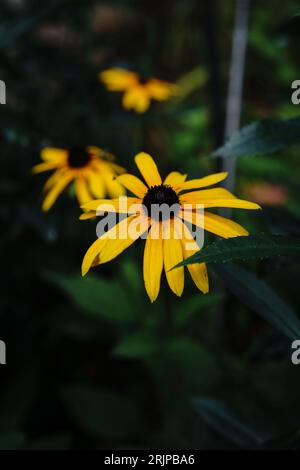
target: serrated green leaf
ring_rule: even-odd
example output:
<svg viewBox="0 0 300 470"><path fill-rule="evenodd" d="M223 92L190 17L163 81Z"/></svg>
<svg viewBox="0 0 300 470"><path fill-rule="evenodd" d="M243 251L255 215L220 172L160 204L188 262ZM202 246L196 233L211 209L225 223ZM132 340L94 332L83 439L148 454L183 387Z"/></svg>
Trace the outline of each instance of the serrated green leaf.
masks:
<svg viewBox="0 0 300 470"><path fill-rule="evenodd" d="M234 260L242 260L268 258L278 256L287 256L300 257L300 238L278 235L269 235L260 234L244 237L236 237L228 239L221 239L202 249L176 266L198 263L213 263L226 262Z"/></svg>
<svg viewBox="0 0 300 470"><path fill-rule="evenodd" d="M264 281L259 279L252 273L240 267L233 265L219 266L216 268L216 272L221 276L227 286L236 297L244 304L263 318L281 332L292 340L300 338L300 321L290 306L283 301Z"/></svg>
<svg viewBox="0 0 300 470"><path fill-rule="evenodd" d="M225 157L237 157L247 155L258 155L270 153L295 144L300 144L300 117L296 117L285 120L277 120L273 119L256 122L251 123L232 135L232 136L225 144L214 152L212 156Z"/></svg>
<svg viewBox="0 0 300 470"><path fill-rule="evenodd" d="M111 320L122 321L132 321L135 319L134 310L131 306L123 288L115 279L109 281L91 276L83 278L79 276L63 276L55 274L48 274L47 277L56 283L67 292L73 302L85 311L94 315L107 318Z"/></svg>

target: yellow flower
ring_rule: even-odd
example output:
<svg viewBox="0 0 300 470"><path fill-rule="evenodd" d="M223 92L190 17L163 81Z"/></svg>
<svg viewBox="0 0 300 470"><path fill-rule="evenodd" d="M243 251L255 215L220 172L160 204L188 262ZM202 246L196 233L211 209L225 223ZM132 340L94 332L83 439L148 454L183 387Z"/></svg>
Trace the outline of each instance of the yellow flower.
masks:
<svg viewBox="0 0 300 470"><path fill-rule="evenodd" d="M99 75L100 79L106 86L109 91L118 92L124 92L122 102L123 107L126 109L133 109L138 113L144 113L149 108L151 100L164 101L177 94L178 90L177 86L168 82L153 78L150 78L146 80L142 79L137 73L128 71L120 68L114 68L101 72Z"/></svg>
<svg viewBox="0 0 300 470"><path fill-rule="evenodd" d="M109 206L118 213L127 214L117 225L101 235L91 246L85 255L82 265L82 275L86 274L92 266L105 263L113 259L131 245L141 236L146 239L144 254L143 271L145 287L149 297L152 302L157 298L160 288L160 281L163 268L170 288L176 295L181 296L184 285L184 268L180 267L172 270L174 266L193 254L200 249L186 223L195 225L224 238L248 235L247 231L237 223L210 212L204 211L204 217L199 217L197 212L199 205L205 208L228 207L250 209L260 209L257 204L239 199L224 188L203 189L194 191L188 191L213 185L227 178L227 173L217 173L198 179L186 181L186 176L178 172L172 172L162 181L156 165L151 156L142 152L135 157L136 164L146 183L131 174L124 174L118 177L118 181L135 196L110 200L96 200L83 205L83 209L90 212L85 213L82 218L94 217L97 210L110 211ZM195 284L203 293L207 293L209 288L206 265L202 263L187 266ZM152 209L156 204L175 207L175 212L164 218L153 213ZM139 225L139 230L134 230L135 225Z"/></svg>
<svg viewBox="0 0 300 470"><path fill-rule="evenodd" d="M80 204L83 204L91 200L95 197L105 197L107 193L111 197L117 197L124 194L124 187L116 179L116 175L123 174L125 170L113 161L113 156L97 147L91 146L85 147L72 147L67 149L47 147L41 151L41 158L43 162L33 167L33 173L38 173L51 170L55 170L46 183L44 187L46 194L42 207L43 211L48 211L55 202L57 198L68 185L74 181L75 185L75 193Z"/></svg>

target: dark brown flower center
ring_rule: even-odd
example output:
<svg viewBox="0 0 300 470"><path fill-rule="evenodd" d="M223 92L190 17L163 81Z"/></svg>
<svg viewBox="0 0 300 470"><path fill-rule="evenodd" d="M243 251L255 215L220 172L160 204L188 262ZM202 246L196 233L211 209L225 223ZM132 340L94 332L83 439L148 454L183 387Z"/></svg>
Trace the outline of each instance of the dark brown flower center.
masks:
<svg viewBox="0 0 300 470"><path fill-rule="evenodd" d="M148 84L149 78L143 76L139 76L139 84L141 85L145 85L147 82Z"/></svg>
<svg viewBox="0 0 300 470"><path fill-rule="evenodd" d="M177 194L171 186L162 184L150 187L143 199L143 204L147 210L147 214L153 218L157 220L163 220L173 218L175 213L179 210L179 198Z"/></svg>
<svg viewBox="0 0 300 470"><path fill-rule="evenodd" d="M69 149L68 159L68 163L70 167L75 168L80 168L85 166L90 162L91 156L85 147L75 146Z"/></svg>

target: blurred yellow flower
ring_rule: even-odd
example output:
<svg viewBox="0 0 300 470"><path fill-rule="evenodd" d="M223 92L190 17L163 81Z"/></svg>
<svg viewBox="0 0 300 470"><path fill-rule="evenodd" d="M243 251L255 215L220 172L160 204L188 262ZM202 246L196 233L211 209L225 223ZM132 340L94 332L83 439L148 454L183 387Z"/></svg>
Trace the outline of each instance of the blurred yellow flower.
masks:
<svg viewBox="0 0 300 470"><path fill-rule="evenodd" d="M184 288L184 268L180 267L172 270L173 267L200 249L194 238L191 227L193 225L225 238L248 235L247 231L237 223L212 213L205 211L200 218L197 212L199 205L204 208L228 207L250 209L260 209L257 204L239 199L224 188L217 188L193 191L189 190L211 186L227 178L227 173L217 173L198 179L186 181L186 176L178 172L171 172L163 181L151 156L142 152L135 157L136 164L146 183L131 174L123 174L117 178L120 183L135 196L109 200L102 199L93 201L83 205L83 209L87 211L82 218L94 217L98 212L114 212L126 215L120 222L102 234L90 247L84 257L82 265L82 275L86 274L92 266L105 263L112 260L132 244L140 237L146 239L144 254L143 271L145 287L151 302L155 301L159 293L161 276L163 268L170 288L177 296L181 296ZM207 293L209 289L206 265L202 263L187 266L195 284L203 293ZM167 211L159 214L153 210L156 205L167 208L173 208L175 212Z"/></svg>
<svg viewBox="0 0 300 470"><path fill-rule="evenodd" d="M99 74L100 79L109 91L118 92L124 92L122 102L122 104L125 109L133 109L138 113L144 113L149 108L151 100L164 101L177 94L178 92L178 87L174 84L154 78L144 79L136 73L119 68L113 68L104 71Z"/></svg>
<svg viewBox="0 0 300 470"><path fill-rule="evenodd" d="M124 194L124 187L114 178L125 171L122 167L116 164L112 155L94 146L81 147L59 148L46 147L41 152L41 158L43 162L33 167L33 173L38 173L51 170L55 170L46 183L44 187L46 194L42 207L43 211L48 211L55 202L57 198L71 182L75 182L75 193L80 204L84 204L96 197L104 197L108 194L111 197L117 197Z"/></svg>

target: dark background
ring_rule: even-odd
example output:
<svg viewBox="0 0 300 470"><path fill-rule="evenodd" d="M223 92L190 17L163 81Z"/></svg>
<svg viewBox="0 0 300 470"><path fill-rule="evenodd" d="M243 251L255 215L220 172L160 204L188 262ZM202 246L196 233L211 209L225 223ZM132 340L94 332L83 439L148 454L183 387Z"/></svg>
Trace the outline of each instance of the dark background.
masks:
<svg viewBox="0 0 300 470"><path fill-rule="evenodd" d="M80 211L71 189L65 192L47 215L41 211L42 187L47 174L32 176L31 169L39 160L40 148L49 145L97 145L115 154L119 163L134 172L133 155L142 150L150 152L155 158L163 175L170 170L188 171L190 179L218 171L223 163L210 155L222 143L234 16L234 1L137 1L55 0L46 2L30 0L2 0L0 7L0 77L7 85L7 104L0 107L0 201L2 269L0 288L0 338L7 344L7 365L0 365L0 449L164 448L193 449L299 447L298 430L300 426L300 367L292 365L290 341L255 313L249 302L241 302L232 296L214 270L210 268L210 293L203 297L187 277L183 298L178 299L163 285L158 301L151 305L146 295L142 280L142 242L109 264L95 269L83 281L79 272L83 255L96 236L94 221L79 222ZM299 78L300 11L298 1L251 2L241 125L264 118L290 118L300 112L291 102L291 82ZM271 155L251 156L238 159L236 194L259 202L264 207L261 213L234 210L234 217L252 232L300 233L299 147L290 147ZM119 93L108 93L98 79L99 71L117 65L181 84L185 95L170 102L155 104L142 116L122 109ZM296 312L299 304L299 267L293 259L247 262L249 269L262 279Z"/></svg>

